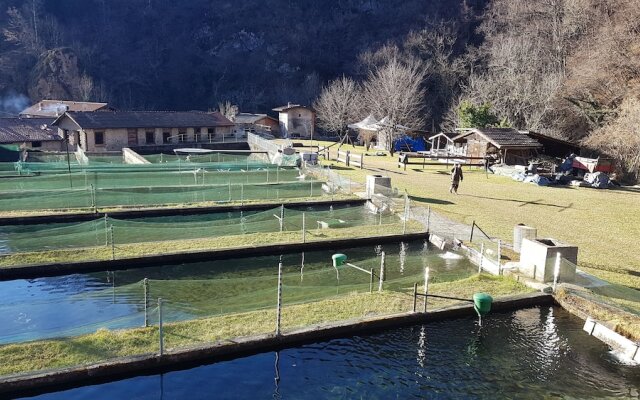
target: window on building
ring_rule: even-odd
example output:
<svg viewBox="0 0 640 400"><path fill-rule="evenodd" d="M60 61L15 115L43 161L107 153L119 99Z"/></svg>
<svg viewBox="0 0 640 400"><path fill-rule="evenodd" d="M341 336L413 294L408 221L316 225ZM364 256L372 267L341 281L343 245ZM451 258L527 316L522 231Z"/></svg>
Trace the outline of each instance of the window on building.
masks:
<svg viewBox="0 0 640 400"><path fill-rule="evenodd" d="M42 146L42 142L40 141L34 141L31 143L31 147L34 148L38 148Z"/></svg>
<svg viewBox="0 0 640 400"><path fill-rule="evenodd" d="M194 128L194 140L195 142L199 142L200 140L200 135L201 137L200 131L201 133L201 128Z"/></svg>
<svg viewBox="0 0 640 400"><path fill-rule="evenodd" d="M104 132L95 132L94 144L97 145L104 145Z"/></svg>
<svg viewBox="0 0 640 400"><path fill-rule="evenodd" d="M187 136L185 131L179 131L178 136L178 142L185 142Z"/></svg>
<svg viewBox="0 0 640 400"><path fill-rule="evenodd" d="M170 132L163 132L163 143L168 144L166 143L170 143L171 139L171 136Z"/></svg>
<svg viewBox="0 0 640 400"><path fill-rule="evenodd" d="M155 132L151 131L147 131L145 134L145 140L146 144L155 144Z"/></svg>
<svg viewBox="0 0 640 400"><path fill-rule="evenodd" d="M209 142L213 142L215 139L215 128L208 128L208 140Z"/></svg>

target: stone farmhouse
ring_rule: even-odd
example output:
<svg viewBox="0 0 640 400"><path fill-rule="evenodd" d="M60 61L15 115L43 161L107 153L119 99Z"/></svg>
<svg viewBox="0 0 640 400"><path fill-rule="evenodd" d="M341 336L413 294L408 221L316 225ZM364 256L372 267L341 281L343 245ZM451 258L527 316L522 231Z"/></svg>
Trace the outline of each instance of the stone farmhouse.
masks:
<svg viewBox="0 0 640 400"><path fill-rule="evenodd" d="M234 123L235 123L234 134L246 136L246 133L266 134L277 135L279 132L279 121L276 119L265 114L240 113L235 116Z"/></svg>
<svg viewBox="0 0 640 400"><path fill-rule="evenodd" d="M316 114L314 110L309 107L289 103L285 106L274 108L273 111L279 112L279 121L281 138L311 138L314 134L316 119Z"/></svg>
<svg viewBox="0 0 640 400"><path fill-rule="evenodd" d="M52 118L19 118L0 118L0 145L15 145L22 149L29 149L47 151L59 151L63 150L63 139L58 133L58 129L51 126Z"/></svg>
<svg viewBox="0 0 640 400"><path fill-rule="evenodd" d="M119 151L123 148L132 146L173 144L196 145L200 143L211 143L237 140L233 131L234 124L218 112L207 112L191 111L187 112L167 111L109 111L79 112L67 111L56 119L53 125L59 128L65 137L69 136L69 143L73 146L79 145L85 152Z"/></svg>

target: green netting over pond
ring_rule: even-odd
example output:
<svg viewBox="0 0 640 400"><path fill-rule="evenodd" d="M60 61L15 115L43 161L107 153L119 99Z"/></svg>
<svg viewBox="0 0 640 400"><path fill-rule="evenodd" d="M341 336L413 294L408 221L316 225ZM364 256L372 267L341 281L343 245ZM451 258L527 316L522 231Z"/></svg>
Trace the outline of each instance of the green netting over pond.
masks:
<svg viewBox="0 0 640 400"><path fill-rule="evenodd" d="M206 238L257 233L280 232L280 216L283 209L279 207L264 211L215 213L200 215L164 217L152 217L141 219L123 220L108 217L82 223L11 226L0 227L0 251L5 254L21 252L40 251L64 248L104 246L111 244L109 228L113 227L113 242L117 245L135 243ZM284 216L283 231L301 231L304 212L306 229L335 228L393 223L399 221L396 215L375 215L362 206L346 207L298 210L284 208Z"/></svg>
<svg viewBox="0 0 640 400"><path fill-rule="evenodd" d="M275 317L279 256L257 257L229 259L185 264L160 265L123 271L80 274L49 278L0 282L0 291L3 295L0 311L7 321L0 325L0 344L52 337L62 337L94 332L101 328L117 328L138 327L144 325L144 309L145 301L143 279L148 278L148 294L147 299L149 324L157 325L157 315L154 311L159 297L164 299L163 322L175 321L266 309L272 309ZM443 257L443 253L428 247L424 242L414 242L290 254L283 255L283 306L348 297L355 293L369 292L369 275L349 267L340 270L338 275L331 262L331 254L338 252L348 254L350 262L366 270L379 271L382 251L386 253L384 291L407 293L407 312L414 282L422 282L425 267L430 267L431 283L456 281L473 275L477 269L464 257ZM327 316L336 311L328 303ZM398 312L392 303L389 312Z"/></svg>
<svg viewBox="0 0 640 400"><path fill-rule="evenodd" d="M156 154L144 156L152 164L123 164L121 156L97 155L88 155L88 163L78 164L75 154L70 154L68 160L66 153L30 153L27 162L21 161L14 163L14 169L21 174L55 174L66 173L70 168L72 172L83 171L115 172L154 171L163 171L205 169L213 171L222 170L243 170L274 167L265 154L228 154L222 153L179 155Z"/></svg>
<svg viewBox="0 0 640 400"><path fill-rule="evenodd" d="M128 187L116 188L98 188L86 187L77 189L5 191L0 193L0 211L61 210L59 209L98 208L128 206L152 206L186 204L209 202L221 202L262 200L278 200L282 199L319 197L324 195L322 188L323 182L315 181L303 181L301 182L287 182L263 184L255 183L246 184L242 183L230 183L218 185L153 186Z"/></svg>
<svg viewBox="0 0 640 400"><path fill-rule="evenodd" d="M266 183L289 182L301 179L299 170L289 168L285 169L272 167L268 169L253 169L245 171L224 171L200 169L187 169L171 171L155 171L137 170L116 172L102 171L75 171L70 174L66 173L22 176L0 179L0 191L39 189L57 189L84 188L92 185L96 188L107 188L141 186L208 185L230 183Z"/></svg>
<svg viewBox="0 0 640 400"><path fill-rule="evenodd" d="M166 320L178 320L276 307L278 257L261 257L245 259L235 259L195 264L210 267L207 271L173 267L167 272L156 272L151 268L132 271L117 272L115 291L107 289L90 293L90 297L114 296L129 299L143 300L142 281L126 282L144 274L149 278L149 299L164 298L167 313ZM454 259L443 258L441 252L432 250L425 243L415 242L363 248L343 249L349 256L350 262L366 270L374 269L375 279L374 291L377 289L382 250L386 253L384 290L408 292L413 291L413 284L423 280L425 267L430 267L430 283L446 282L467 278L478 271L465 257L458 256ZM368 274L350 267L341 268L338 273L332 266L331 259L332 251L285 255L283 259L283 302L285 306L317 301L351 294L368 292L370 279Z"/></svg>
<svg viewBox="0 0 640 400"><path fill-rule="evenodd" d="M187 155L165 154L157 154L141 155L150 162L156 164L161 164L165 163L172 164L191 162L192 163L234 163L240 165L246 165L251 166L255 164L260 164L269 163L269 159L267 154L260 153L250 154L234 154L218 152L213 152L205 154L191 154Z"/></svg>

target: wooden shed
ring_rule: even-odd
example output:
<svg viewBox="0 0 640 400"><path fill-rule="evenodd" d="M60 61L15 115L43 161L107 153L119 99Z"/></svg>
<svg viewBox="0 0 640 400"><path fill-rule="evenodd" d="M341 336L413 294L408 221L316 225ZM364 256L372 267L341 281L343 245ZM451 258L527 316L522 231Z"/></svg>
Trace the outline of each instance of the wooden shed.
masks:
<svg viewBox="0 0 640 400"><path fill-rule="evenodd" d="M479 129L476 128L472 129L465 129L457 136L452 140L458 145L462 146L466 145L467 151L465 156L482 158L486 156L492 156L497 157L506 164L526 164L529 160L537 155L539 150L543 147L541 143L525 133L512 128L485 128Z"/></svg>

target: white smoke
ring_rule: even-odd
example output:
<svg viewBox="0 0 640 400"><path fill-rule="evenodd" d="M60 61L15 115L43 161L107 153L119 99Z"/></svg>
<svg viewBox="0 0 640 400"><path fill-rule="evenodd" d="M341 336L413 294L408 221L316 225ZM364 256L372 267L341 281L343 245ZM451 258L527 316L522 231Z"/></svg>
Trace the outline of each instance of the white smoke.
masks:
<svg viewBox="0 0 640 400"><path fill-rule="evenodd" d="M30 105L30 100L27 96L13 92L9 92L9 93L5 95L0 97L0 111L5 117L7 113L8 114L16 115L18 114Z"/></svg>

